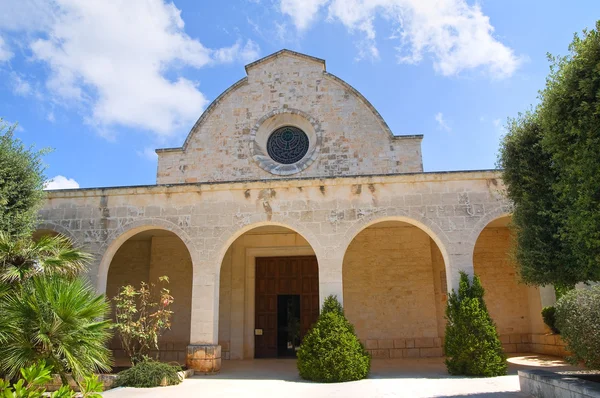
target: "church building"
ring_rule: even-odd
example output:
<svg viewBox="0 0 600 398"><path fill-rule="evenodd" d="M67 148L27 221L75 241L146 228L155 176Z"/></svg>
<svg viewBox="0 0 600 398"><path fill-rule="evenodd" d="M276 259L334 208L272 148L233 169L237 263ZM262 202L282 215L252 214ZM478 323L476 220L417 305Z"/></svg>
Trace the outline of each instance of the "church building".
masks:
<svg viewBox="0 0 600 398"><path fill-rule="evenodd" d="M329 294L337 296L357 334L373 358L441 357L445 325L444 313L449 290L457 289L460 271L479 275L486 292L486 302L506 352L563 353L562 344L547 333L539 311L554 301L554 289L530 287L520 283L510 256L510 204L504 197L501 176L497 170L424 172L421 151L422 135L396 136L367 99L350 85L327 71L323 60L285 49L245 66L246 76L224 91L198 119L181 147L159 149L156 185L49 191L37 233L62 234L94 256L88 276L99 292L112 298L122 285L156 281L166 274L174 300L172 327L161 340L160 358L182 362L201 373L219 372L222 361L292 356L318 314L320 305ZM111 344L116 357L124 356L116 339Z"/></svg>

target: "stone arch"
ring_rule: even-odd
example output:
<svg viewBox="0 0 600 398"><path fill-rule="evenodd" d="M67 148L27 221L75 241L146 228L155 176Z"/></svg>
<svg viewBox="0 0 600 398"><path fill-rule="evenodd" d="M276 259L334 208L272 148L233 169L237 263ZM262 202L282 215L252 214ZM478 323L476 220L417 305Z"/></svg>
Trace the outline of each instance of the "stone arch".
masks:
<svg viewBox="0 0 600 398"><path fill-rule="evenodd" d="M46 222L39 223L36 227L36 231L46 230L54 232L67 238L71 241L74 246L80 246L79 241L73 233L69 229L65 228L60 225L50 222L46 221Z"/></svg>
<svg viewBox="0 0 600 398"><path fill-rule="evenodd" d="M115 254L118 250L128 239L141 232L154 229L159 229L166 230L173 233L178 236L185 245L191 257L193 266L193 273L196 275L197 251L193 242L185 231L180 227L175 224L165 220L153 219L142 219L123 225L113 232L99 250L102 256L98 269L96 289L100 293L104 293L106 289L108 271Z"/></svg>
<svg viewBox="0 0 600 398"><path fill-rule="evenodd" d="M485 299L490 315L495 322L506 352L529 352L530 333L544 333L544 327L540 313L542 308L540 295L538 287L528 286L520 282L518 272L510 254L512 239L509 225L511 214L501 207L486 215L472 232L472 239L473 245L471 254L474 273L478 276L485 290Z"/></svg>
<svg viewBox="0 0 600 398"><path fill-rule="evenodd" d="M348 318L355 326L357 335L364 341L373 358L392 358L410 356L421 357L442 356L441 341L444 334L444 312L448 289L449 257L446 243L448 239L436 224L404 215L372 217L354 226L345 234L349 241L343 252L342 271L344 306Z"/></svg>
<svg viewBox="0 0 600 398"><path fill-rule="evenodd" d="M273 314L260 314L258 308L266 308L254 303L265 302L260 300L272 300L274 292L279 299L285 295L297 295L302 301L302 331L309 330L310 324L305 322L307 316L316 318L318 314L321 289L319 275L322 271L323 257L315 247L317 241L301 226L287 220L263 220L250 223L242 227L228 231L219 242L219 249L215 258L219 262L215 280L217 285L213 319L219 344L222 348L222 354L224 359L245 359L274 354L270 350L264 351L265 345L276 332L267 328L263 337L255 337L254 329L267 327L260 322ZM265 283L269 274L274 284L269 292L259 289L259 274ZM265 273L268 268L275 273ZM297 290L297 286L303 286L302 290ZM280 280L278 275L284 275Z"/></svg>
<svg viewBox="0 0 600 398"><path fill-rule="evenodd" d="M234 241L247 232L259 227L268 226L277 226L286 228L298 234L304 238L314 250L318 260L322 255L320 252L321 246L317 237L300 223L293 219L286 217L274 217L273 221L267 219L263 220L249 221L240 227L240 225L231 227L222 233L215 247L217 248L215 266L216 280L218 280L222 263L228 249Z"/></svg>
<svg viewBox="0 0 600 398"><path fill-rule="evenodd" d="M449 256L447 248L447 244L449 240L445 232L435 223L429 219L424 217L416 218L408 215L403 211L399 211L399 215L378 216L377 214L364 218L360 221L354 224L346 231L343 249L341 252L345 253L355 237L359 235L365 229L376 224L387 221L396 221L410 224L422 230L435 242L443 256L447 274L450 274Z"/></svg>
<svg viewBox="0 0 600 398"><path fill-rule="evenodd" d="M475 243L481 233L488 224L498 219L512 215L509 206L502 206L495 209L483 215L479 220L473 227L469 236L468 241Z"/></svg>

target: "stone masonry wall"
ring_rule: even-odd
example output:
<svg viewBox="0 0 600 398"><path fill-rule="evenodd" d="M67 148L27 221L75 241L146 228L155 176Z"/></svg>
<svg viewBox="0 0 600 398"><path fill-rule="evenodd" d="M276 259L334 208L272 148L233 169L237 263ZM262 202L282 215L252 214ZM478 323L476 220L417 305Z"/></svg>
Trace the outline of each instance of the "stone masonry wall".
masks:
<svg viewBox="0 0 600 398"><path fill-rule="evenodd" d="M303 237L291 230L279 227L262 227L247 232L232 243L223 259L220 278L219 317L219 344L222 348L222 359L249 359L254 357L254 282L254 256L259 257L286 255L286 251L293 248L301 249L305 251L288 255L315 255L311 247ZM253 254L253 250L258 250L257 254Z"/></svg>
<svg viewBox="0 0 600 398"><path fill-rule="evenodd" d="M483 230L475 246L474 257L474 271L480 278L485 291L486 304L491 316L496 323L499 335L506 352L529 352L531 348L532 316L529 306L530 297L529 290L534 289L518 282L518 275L509 255L511 239L509 229L505 227L497 228L488 227ZM538 311L537 317L542 318Z"/></svg>
<svg viewBox="0 0 600 398"><path fill-rule="evenodd" d="M460 269L473 274L473 252L479 232L491 221L507 213L510 208L500 194L502 186L496 172L459 172L369 177L276 180L259 182L200 184L59 191L50 192L45 206L40 212L40 229L50 229L70 237L96 257L89 270L89 276L100 292L105 292L110 264L119 248L132 236L145 230L159 229L174 232L189 250L193 266L192 299L190 342L217 344L219 332L219 286L221 263L228 249L237 238L253 228L267 226L287 227L301 235L309 244L319 263L320 298L334 293L343 300L343 257L350 243L363 229L382 221L399 221L409 223L425 231L438 247L445 263L448 288L456 287ZM429 284L434 286L434 274L429 271ZM236 300L244 300L238 292Z"/></svg>
<svg viewBox="0 0 600 398"><path fill-rule="evenodd" d="M315 163L294 177L304 177L416 172L422 171L421 146L421 137L394 138L382 118L361 95L345 83L324 71L324 63L285 52L248 69L248 77L237 84L210 107L192 130L182 149L159 151L157 182L163 184L190 182L235 181L282 178L258 167L251 156L251 131L261 119L270 113L300 111L309 117L323 135Z"/></svg>
<svg viewBox="0 0 600 398"><path fill-rule="evenodd" d="M192 280L192 268L191 259L186 247L177 236L161 236L140 240L129 240L120 247L110 265L106 291L107 297L112 298L117 294L120 287L129 284L138 287L140 282L157 282L159 276L167 275L171 281L166 287L170 289L174 299L172 325L171 330L167 330L161 339L160 345L161 359L168 361L184 361L186 349L190 338ZM124 358L119 339L116 336L111 342L110 346L115 352L115 358Z"/></svg>
<svg viewBox="0 0 600 398"><path fill-rule="evenodd" d="M364 230L354 238L345 255L343 268L344 305L346 317L355 325L357 334L374 358L386 358L398 356L442 356L438 331L438 316L436 308L433 269L429 236L419 228L403 223L385 223L385 227L377 228L377 224ZM407 343L414 346L406 348Z"/></svg>

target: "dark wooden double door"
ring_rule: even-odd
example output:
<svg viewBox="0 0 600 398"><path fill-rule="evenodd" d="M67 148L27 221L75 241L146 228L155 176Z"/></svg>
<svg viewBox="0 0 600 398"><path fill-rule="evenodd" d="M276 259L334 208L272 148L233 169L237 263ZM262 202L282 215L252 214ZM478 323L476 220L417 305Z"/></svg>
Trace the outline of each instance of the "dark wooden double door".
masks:
<svg viewBox="0 0 600 398"><path fill-rule="evenodd" d="M287 348L293 350L283 333L289 334L289 328L282 328L282 323L290 322L299 328L299 339L300 341L317 319L319 312L319 298L318 267L316 257L312 256L303 256L299 257L274 257L256 258L255 289L255 358L271 358L282 356L282 344L288 344ZM297 307L298 302L300 309L294 308L299 320L292 322L285 317L290 317L290 307ZM289 308L278 308L284 304Z"/></svg>

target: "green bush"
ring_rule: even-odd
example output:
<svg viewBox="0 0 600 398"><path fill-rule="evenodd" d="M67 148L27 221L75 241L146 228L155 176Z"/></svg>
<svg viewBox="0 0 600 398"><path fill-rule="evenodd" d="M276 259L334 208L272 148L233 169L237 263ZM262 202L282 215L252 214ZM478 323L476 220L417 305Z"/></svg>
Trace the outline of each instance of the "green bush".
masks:
<svg viewBox="0 0 600 398"><path fill-rule="evenodd" d="M343 382L364 379L370 371L370 357L355 334L353 325L345 318L342 307L334 296L329 296L324 302L321 313L317 321L304 338L298 352L298 359L297 364L300 375L303 379L321 382Z"/></svg>
<svg viewBox="0 0 600 398"><path fill-rule="evenodd" d="M48 365L42 360L37 363L25 368L20 369L21 378L11 385L10 381L0 379L0 397L9 398L40 398L44 397L57 398L73 398L77 396L83 398L101 398L101 394L103 387L96 375L86 376L79 384L80 390L80 394L76 394L68 385L64 385L56 391L51 393L46 393L44 385L52 381L52 366Z"/></svg>
<svg viewBox="0 0 600 398"><path fill-rule="evenodd" d="M453 375L481 376L488 377L506 375L507 369L506 358L494 323L489 314L483 298L484 290L478 277L475 275L471 284L467 273L461 272L459 289L458 294L454 291L450 294L446 311L447 322L444 345L444 353L447 358L445 362L449 373Z"/></svg>
<svg viewBox="0 0 600 398"><path fill-rule="evenodd" d="M556 324L561 333L561 338L565 341L567 348L573 355L569 360L574 363L583 361L588 368L596 369L600 369L600 286L596 286L589 289L583 290L573 290L565 294L556 304Z"/></svg>
<svg viewBox="0 0 600 398"><path fill-rule="evenodd" d="M560 334L559 330L556 326L556 320L555 313L556 315L556 310L554 306L547 306L542 309L541 313L544 323L550 328L552 332L556 334Z"/></svg>
<svg viewBox="0 0 600 398"><path fill-rule="evenodd" d="M164 363L148 359L138 363L130 368L119 373L115 382L116 386L122 386L144 388L148 388L162 386L175 385L179 384L182 380L178 373L182 370L180 366L168 363Z"/></svg>

